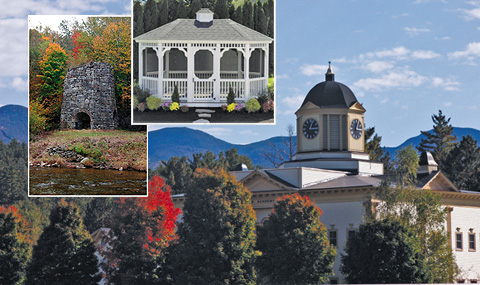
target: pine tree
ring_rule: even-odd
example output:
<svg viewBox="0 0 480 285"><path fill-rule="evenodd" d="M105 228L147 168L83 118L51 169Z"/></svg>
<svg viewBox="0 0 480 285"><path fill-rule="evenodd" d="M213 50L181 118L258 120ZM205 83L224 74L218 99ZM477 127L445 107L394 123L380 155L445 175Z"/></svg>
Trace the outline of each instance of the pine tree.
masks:
<svg viewBox="0 0 480 285"><path fill-rule="evenodd" d="M243 8L243 25L248 27L252 29L254 29L254 23L253 6L251 1L250 0L246 0L244 3Z"/></svg>
<svg viewBox="0 0 480 285"><path fill-rule="evenodd" d="M27 284L97 284L101 277L98 271L97 264L98 260L95 254L95 247L90 235L85 229L77 207L72 202L68 203L63 199L54 210L52 210L50 217L50 225L46 227L33 250L33 254L32 261L27 270Z"/></svg>
<svg viewBox="0 0 480 285"><path fill-rule="evenodd" d="M478 190L478 180L480 176L480 149L477 144L477 142L469 135L463 137L459 144L458 144L451 150L447 156L446 161L448 161L443 170L445 174L459 189L470 190Z"/></svg>
<svg viewBox="0 0 480 285"><path fill-rule="evenodd" d="M169 21L169 13L168 0L160 0L157 5L158 9L158 25L157 27L167 24Z"/></svg>
<svg viewBox="0 0 480 285"><path fill-rule="evenodd" d="M238 6L235 10L233 16L232 15L232 20L240 24L243 24L243 13L242 6Z"/></svg>
<svg viewBox="0 0 480 285"><path fill-rule="evenodd" d="M269 284L314 284L325 283L331 273L336 254L335 250L329 243L325 226L320 222L321 210L312 203L308 197L303 197L298 194L287 195L276 200L272 213L268 217L263 226L259 226L257 230L258 234L257 248L261 253L257 260L257 267L261 278Z"/></svg>
<svg viewBox="0 0 480 285"><path fill-rule="evenodd" d="M190 7L189 18L194 19L196 18L196 13L202 8L202 4L200 0L193 0L190 5L189 7L189 9Z"/></svg>
<svg viewBox="0 0 480 285"><path fill-rule="evenodd" d="M229 18L229 10L228 5L226 0L217 0L215 4L214 12L219 19L224 19Z"/></svg>
<svg viewBox="0 0 480 285"><path fill-rule="evenodd" d="M427 151L431 152L439 166L440 171L448 164L446 159L449 152L455 147L457 138L452 135L454 128L449 124L450 118L446 119L441 110L440 109L438 115L432 115L432 120L434 123L433 130L433 134L426 131L420 131L427 139L422 139L420 145L417 149L421 152Z"/></svg>
<svg viewBox="0 0 480 285"><path fill-rule="evenodd" d="M144 5L144 10L143 8L144 14L144 19L143 17L144 23L144 31L147 32L154 29L158 27L158 21L159 15L157 5L155 1L156 0L147 0L147 1Z"/></svg>
<svg viewBox="0 0 480 285"><path fill-rule="evenodd" d="M265 35L267 35L268 31L268 22L262 5L260 3L258 6L257 17L257 21L258 21L256 30L261 33Z"/></svg>
<svg viewBox="0 0 480 285"><path fill-rule="evenodd" d="M411 185L415 182L417 175L417 170L419 163L419 157L415 149L410 145L403 148L398 151L396 155L395 162L395 170L396 174L397 182L403 187Z"/></svg>
<svg viewBox="0 0 480 285"><path fill-rule="evenodd" d="M31 248L26 235L26 223L25 221L18 212L17 208L11 206L7 208L1 205L0 210L0 284L23 284L25 277L25 271L27 263L31 255Z"/></svg>
<svg viewBox="0 0 480 285"><path fill-rule="evenodd" d="M187 5L184 0L179 0L178 9L176 11L176 15L175 19L189 18L188 17L188 12Z"/></svg>
<svg viewBox="0 0 480 285"><path fill-rule="evenodd" d="M180 97L178 89L178 85L175 84L174 89L174 91L171 97L172 102L176 102L180 104Z"/></svg>
<svg viewBox="0 0 480 285"><path fill-rule="evenodd" d="M142 4L138 1L134 1L133 12L133 22L134 20L133 27L133 36L136 37L144 33L145 32L144 27L144 18L143 13L144 15ZM133 58L134 56L133 65L134 79L138 79L139 57L138 52L139 54L139 45L138 43L134 41L133 46L134 50L133 51Z"/></svg>
<svg viewBox="0 0 480 285"><path fill-rule="evenodd" d="M254 267L254 261L257 255L254 249L255 239L255 213L250 203L251 193L224 170L213 171L204 169L198 169L195 178L195 183L188 193L183 210L183 223L178 225L179 242L175 251L172 255L174 259L174 284L254 284L256 275Z"/></svg>

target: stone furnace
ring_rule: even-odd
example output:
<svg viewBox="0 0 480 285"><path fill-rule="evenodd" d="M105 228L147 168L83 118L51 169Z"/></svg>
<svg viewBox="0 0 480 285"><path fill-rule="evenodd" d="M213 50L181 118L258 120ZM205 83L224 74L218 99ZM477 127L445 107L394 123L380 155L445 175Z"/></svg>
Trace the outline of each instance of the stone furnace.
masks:
<svg viewBox="0 0 480 285"><path fill-rule="evenodd" d="M100 62L91 62L76 68L69 69L65 77L63 99L61 113L61 129L69 128L76 129L114 129L117 125L117 114L115 98L113 69L109 64Z"/></svg>

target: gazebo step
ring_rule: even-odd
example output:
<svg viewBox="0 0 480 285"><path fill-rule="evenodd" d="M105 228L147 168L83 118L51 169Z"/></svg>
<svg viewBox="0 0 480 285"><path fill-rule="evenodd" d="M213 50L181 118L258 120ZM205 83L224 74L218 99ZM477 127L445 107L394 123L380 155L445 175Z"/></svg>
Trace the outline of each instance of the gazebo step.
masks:
<svg viewBox="0 0 480 285"><path fill-rule="evenodd" d="M198 120L192 122L194 123L210 123L208 120L204 119L200 119Z"/></svg>
<svg viewBox="0 0 480 285"><path fill-rule="evenodd" d="M201 113L199 113L198 116L200 118L211 118L211 114Z"/></svg>
<svg viewBox="0 0 480 285"><path fill-rule="evenodd" d="M216 112L214 110L206 109L196 109L196 111L194 112L199 113L212 113Z"/></svg>

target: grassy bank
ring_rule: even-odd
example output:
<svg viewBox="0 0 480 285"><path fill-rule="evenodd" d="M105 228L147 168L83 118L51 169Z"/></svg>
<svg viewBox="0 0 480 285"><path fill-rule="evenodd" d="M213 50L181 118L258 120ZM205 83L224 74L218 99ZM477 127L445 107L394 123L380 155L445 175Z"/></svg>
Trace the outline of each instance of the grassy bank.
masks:
<svg viewBox="0 0 480 285"><path fill-rule="evenodd" d="M114 169L129 169L142 171L146 171L147 167L147 143L146 132L132 132L116 130L68 130L66 131L56 131L51 133L33 137L30 141L30 165L37 166L87 167Z"/></svg>

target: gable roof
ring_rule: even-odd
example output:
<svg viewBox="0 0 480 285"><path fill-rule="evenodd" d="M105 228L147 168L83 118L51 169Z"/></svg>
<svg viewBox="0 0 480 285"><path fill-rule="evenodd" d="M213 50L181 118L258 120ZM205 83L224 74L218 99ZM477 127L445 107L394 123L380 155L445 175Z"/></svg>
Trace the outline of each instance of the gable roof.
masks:
<svg viewBox="0 0 480 285"><path fill-rule="evenodd" d="M237 23L230 19L214 19L211 25L199 25L197 21L193 19L178 19L134 38L137 41L208 41L241 42L265 42L270 43L273 39L247 27Z"/></svg>

